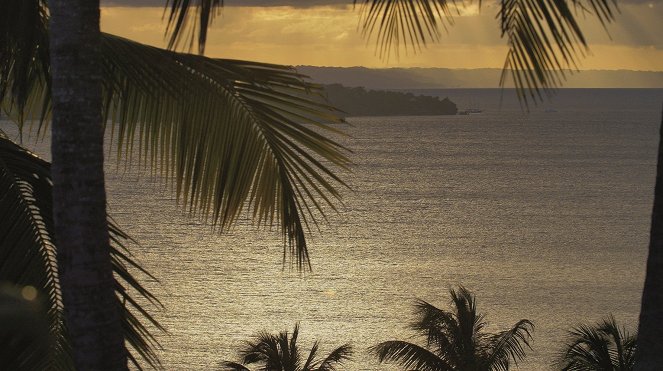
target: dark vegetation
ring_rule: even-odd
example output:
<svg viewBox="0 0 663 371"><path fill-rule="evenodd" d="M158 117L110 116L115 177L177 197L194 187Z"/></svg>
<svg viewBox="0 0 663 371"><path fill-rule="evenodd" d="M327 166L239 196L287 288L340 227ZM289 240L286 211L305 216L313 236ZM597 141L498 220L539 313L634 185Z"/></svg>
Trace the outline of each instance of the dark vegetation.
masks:
<svg viewBox="0 0 663 371"><path fill-rule="evenodd" d="M345 116L406 116L429 115L454 115L458 112L456 104L447 98L441 99L437 97L390 91L367 90L362 87L348 87L338 84L325 85L324 90L331 105L337 107Z"/></svg>
<svg viewBox="0 0 663 371"><path fill-rule="evenodd" d="M419 338L419 342L397 340L384 341L367 350L379 363L390 363L402 371L507 371L517 367L531 348L534 324L524 318L505 331L487 332L486 315L478 311L475 295L463 286L456 289L450 289L450 309L442 309L419 299L414 304L414 319L408 326ZM308 352L298 341L299 329L298 323L291 334L285 330L276 335L262 331L238 349L239 362L221 361L221 370L228 371L323 371L346 370L345 362L352 359L354 353L350 344L345 344L328 353L322 354L319 349L319 341L315 341ZM551 366L553 370L570 371L634 371L637 334L630 334L610 316L595 325L580 324L569 330L555 362Z"/></svg>

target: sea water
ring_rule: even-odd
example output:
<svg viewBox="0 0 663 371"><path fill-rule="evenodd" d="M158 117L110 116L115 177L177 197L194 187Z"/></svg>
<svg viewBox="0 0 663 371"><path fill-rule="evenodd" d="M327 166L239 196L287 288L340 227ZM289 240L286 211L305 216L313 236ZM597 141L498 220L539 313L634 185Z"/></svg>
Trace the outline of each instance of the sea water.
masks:
<svg viewBox="0 0 663 371"><path fill-rule="evenodd" d="M167 370L207 370L217 368L222 360L238 360L237 350L257 332L291 330L299 322L301 348L306 351L317 338L324 352L349 342L356 353L342 370L396 370L395 366L379 365L366 348L392 338L422 343L408 327L412 320L412 304L417 297L441 308L449 308L449 289L463 285L476 294L479 311L486 314L488 332L501 331L523 318L535 322L534 342L519 370L552 370L551 365L572 325L595 322L611 314L631 332L636 328L645 268L663 90L565 90L525 114L509 90L503 98L499 90L465 89L426 92L455 100L460 108L482 108L479 115L420 117L350 117L343 143L352 149L353 173L342 173L352 190L343 190L343 206L308 237L313 271L302 275L282 268L282 240L276 230L257 229L245 218L234 229L221 235L177 207L167 187L144 171L118 169L111 160L107 178L110 212L124 229L141 244L131 248L137 258L160 282L146 282L165 306L156 316L169 332L157 336L162 345L161 358Z"/></svg>

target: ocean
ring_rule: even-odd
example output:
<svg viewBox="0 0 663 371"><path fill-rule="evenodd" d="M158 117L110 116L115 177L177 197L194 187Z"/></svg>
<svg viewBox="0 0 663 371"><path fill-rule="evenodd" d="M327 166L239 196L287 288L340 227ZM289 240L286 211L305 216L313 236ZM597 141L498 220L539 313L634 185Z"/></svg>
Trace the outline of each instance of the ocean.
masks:
<svg viewBox="0 0 663 371"><path fill-rule="evenodd" d="M343 206L309 236L313 272L302 274L282 269L282 240L276 230L257 229L245 218L231 231L222 235L177 207L167 187L144 171L108 164L107 186L110 212L121 227L140 243L131 249L140 262L160 280L147 283L165 306L156 316L169 332L157 336L163 347L161 357L167 370L215 370L222 360L238 360L237 350L257 332L291 330L299 322L301 346L306 349L318 338L324 352L348 342L356 349L354 359L342 368L349 370L397 370L393 365L380 365L366 350L380 341L395 339L418 341L408 327L412 319L412 304L417 297L441 308L449 308L449 289L463 285L476 294L478 310L486 315L489 331L505 330L524 317L535 323L533 347L517 370L549 370L571 326L597 321L611 314L632 333L636 328L644 275L663 94L663 89L567 89L525 114L511 92L489 89L421 90L450 99L463 108L481 108L483 114L462 116L390 117L351 117L344 143L353 151L354 171L342 175L352 189L343 191ZM33 148L47 156L44 143Z"/></svg>

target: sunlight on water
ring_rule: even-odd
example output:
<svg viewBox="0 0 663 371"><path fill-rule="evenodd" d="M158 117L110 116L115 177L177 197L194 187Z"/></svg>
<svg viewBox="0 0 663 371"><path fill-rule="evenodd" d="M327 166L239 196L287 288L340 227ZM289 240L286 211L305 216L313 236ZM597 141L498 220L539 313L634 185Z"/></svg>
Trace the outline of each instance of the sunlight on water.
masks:
<svg viewBox="0 0 663 371"><path fill-rule="evenodd" d="M519 370L548 370L566 330L579 322L598 320L610 313L632 330L636 324L643 276L653 191L658 126L663 90L562 92L554 113L540 109L523 116L512 103L498 112L495 91L465 90L456 92L483 104L482 115L433 117L352 118L347 145L354 151L355 173L346 176L353 190L344 192L345 208L310 239L313 273L303 275L281 270L281 239L275 231L258 230L245 221L223 237L211 232L211 228L184 216L162 184L136 171L119 173L109 164L108 188L111 215L141 244L134 252L145 267L160 279L160 284L149 283L166 307L158 316L170 334L158 336L164 347L162 358L168 370L209 370L224 360L237 360L237 347L259 331L290 330L299 321L303 344L309 347L316 338L327 351L349 341L357 354L348 370L395 370L378 364L365 352L369 346L390 339L408 339L412 300L419 297L440 307L448 307L448 288L462 283L477 295L479 310L487 314L491 332L509 327L523 317L536 323L534 349ZM438 92L454 100L454 91Z"/></svg>

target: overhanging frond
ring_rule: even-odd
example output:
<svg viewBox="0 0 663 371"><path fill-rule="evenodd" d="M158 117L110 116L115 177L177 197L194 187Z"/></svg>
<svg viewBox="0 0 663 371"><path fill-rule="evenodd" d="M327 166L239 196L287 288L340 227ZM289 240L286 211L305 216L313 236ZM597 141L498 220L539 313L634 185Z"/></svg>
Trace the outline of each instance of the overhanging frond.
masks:
<svg viewBox="0 0 663 371"><path fill-rule="evenodd" d="M561 84L565 78L565 71L577 69L577 60L579 56L584 56L588 49L587 41L576 19L577 10L594 15L604 24L613 20L617 8L614 0L502 0L500 10L497 17L500 21L502 36L506 38L509 48L500 83L503 85L510 74L522 102L537 101Z"/></svg>
<svg viewBox="0 0 663 371"><path fill-rule="evenodd" d="M73 367L64 321L56 258L57 252L53 231L50 164L34 155L5 137L0 135L0 280L23 285L32 285L42 292L47 302L51 334L54 340L51 357L44 359L44 369L69 370ZM112 265L116 281L116 292L123 306L123 325L126 339L134 353L129 356L137 367L141 368L136 358L137 354L155 369L161 366L154 350L159 346L146 324L160 330L164 330L140 303L135 300L137 295L160 307L158 300L142 286L128 267L150 275L139 266L126 250L126 244L131 241L111 220L110 224Z"/></svg>
<svg viewBox="0 0 663 371"><path fill-rule="evenodd" d="M166 0L166 9L169 13L166 33L169 34L169 38L168 49L176 49L182 41L188 42L188 50L192 51L197 38L198 50L200 55L204 53L208 30L219 10L224 4L224 0Z"/></svg>
<svg viewBox="0 0 663 371"><path fill-rule="evenodd" d="M45 112L41 112L41 107L46 108L50 105L44 103L43 91L47 90L51 80L47 77L50 63L48 48L43 46L48 44L47 26L48 22L47 13L44 2L39 0L0 0L0 56L0 108L12 115L20 127L31 115L35 117L46 116Z"/></svg>
<svg viewBox="0 0 663 371"><path fill-rule="evenodd" d="M499 21L502 34L509 47L500 81L502 87L510 77L516 88L520 100L526 106L531 102L538 102L560 85L570 71L577 70L578 59L588 52L588 43L576 19L578 14L595 16L604 26L613 20L618 9L614 0L499 0L500 9L496 17ZM420 46L439 39L441 27L453 24L452 9L456 7L456 2L444 0L355 0L354 4L361 3L360 27L363 35L368 39L375 36L378 54L383 58L388 57L392 51L398 52L401 45L416 52Z"/></svg>
<svg viewBox="0 0 663 371"><path fill-rule="evenodd" d="M340 195L338 188L346 185L336 174L337 169L347 169L350 163L346 149L328 136L340 134L339 129L330 125L341 121L320 96L321 87L308 82L291 67L252 62L214 59L166 51L104 33L101 48L106 116L112 123L120 155L126 153L128 162L135 154L143 164L161 169L161 175L172 180L178 200L196 214L226 229L245 211L260 225L279 224L285 242L284 259L300 269L310 268L305 234L324 214L326 206L334 209ZM50 105L48 45L47 28L37 28L39 36L27 40L20 29L0 24L1 37L18 45L29 44L30 48L9 47L1 51L4 65L29 64L31 73L21 73L15 68L0 70L0 92L6 95L3 104L10 114L20 116L27 112L37 112L47 119ZM38 0L25 0L35 6L27 8L39 14L21 18L19 7L8 7L12 12L1 12L9 19L36 19L44 25L48 23L44 3ZM192 1L174 1L173 6L195 5ZM0 0L2 4L16 4L14 0Z"/></svg>
<svg viewBox="0 0 663 371"><path fill-rule="evenodd" d="M392 52L398 56L401 46L407 54L407 51L417 52L430 41L437 41L440 37L440 28L446 28L446 24L453 25L452 10L456 5L454 0L354 0L355 5L360 4L360 27L362 35L367 39L376 38L376 53L382 58L388 59Z"/></svg>
<svg viewBox="0 0 663 371"><path fill-rule="evenodd" d="M289 253L291 263L301 269L310 268L305 236L310 221L314 226L326 207L334 208L340 194L337 188L346 184L335 173L334 168L347 169L350 163L345 147L325 136L342 134L332 124L340 122L334 111L319 96L320 88L306 81L290 67L243 61L214 59L162 50L110 35L104 35L102 49L108 117L118 138L117 152L130 158L137 153L139 161L160 169L161 176L172 180L178 200L188 206L190 211L225 230L235 222L243 211L250 213L259 224L267 225L280 224L287 248L284 252L284 264Z"/></svg>
<svg viewBox="0 0 663 371"><path fill-rule="evenodd" d="M64 323L62 302L57 271L56 250L52 232L53 228L50 171L50 165L3 136L0 136L0 281L21 285L29 285L41 290L49 318L52 341L51 358L45 359L42 367L63 370L73 367L72 359L69 350Z"/></svg>

